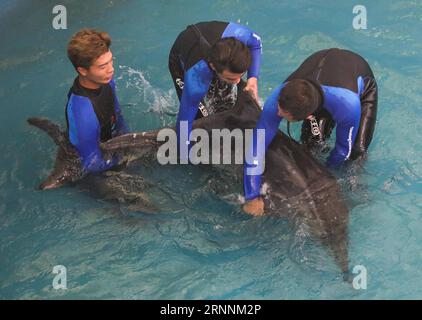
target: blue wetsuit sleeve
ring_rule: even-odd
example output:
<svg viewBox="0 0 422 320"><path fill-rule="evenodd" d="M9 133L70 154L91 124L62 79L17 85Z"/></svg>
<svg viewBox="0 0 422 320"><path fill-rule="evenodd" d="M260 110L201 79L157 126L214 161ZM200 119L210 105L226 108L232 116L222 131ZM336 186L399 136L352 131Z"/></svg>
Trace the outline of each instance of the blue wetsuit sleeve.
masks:
<svg viewBox="0 0 422 320"><path fill-rule="evenodd" d="M120 105L117 97L114 79L112 79L109 83L112 89L113 93L115 110L116 120L116 132L117 136L125 134L129 132L128 128L125 121L121 111Z"/></svg>
<svg viewBox="0 0 422 320"><path fill-rule="evenodd" d="M201 60L187 71L184 76L184 85L182 93L179 111L176 124L176 129L178 140L178 145L182 144L189 145L189 138L192 127L192 123L195 118L201 100L206 94L209 88L213 76L212 72L204 60ZM185 134L181 134L180 127L182 121L187 123L187 137Z"/></svg>
<svg viewBox="0 0 422 320"><path fill-rule="evenodd" d="M262 48L261 40L259 36L256 34L252 32L250 38L247 43L248 46L250 50L252 59L251 64L248 70L248 78L254 77L259 78L259 74L261 62Z"/></svg>
<svg viewBox="0 0 422 320"><path fill-rule="evenodd" d="M285 86L283 84L274 90L274 91L266 101L262 112L255 129L253 131L252 140L248 141L246 148L247 149L244 166L244 185L245 199L248 200L254 199L260 195L261 181L261 176L265 168L265 154L276 134L282 118L278 114L278 99L281 89ZM259 133L260 130L264 130L263 133Z"/></svg>
<svg viewBox="0 0 422 320"><path fill-rule="evenodd" d="M236 23L230 22L223 33L222 38L229 37L233 37L237 39L247 45L250 50L251 55L252 59L251 64L248 70L248 78L254 77L258 78L260 69L262 50L262 46L261 39L259 35L248 28L242 25Z"/></svg>
<svg viewBox="0 0 422 320"><path fill-rule="evenodd" d="M106 161L103 159L101 151L99 147L100 135L100 127L91 103L89 99L81 96L71 95L67 107L67 112L69 127L69 139L76 149L81 159L82 165L85 172L98 172L106 170L113 166L115 161Z"/></svg>
<svg viewBox="0 0 422 320"><path fill-rule="evenodd" d="M330 104L329 110L336 124L336 140L334 149L331 152L326 164L330 168L335 168L341 166L345 161L349 159L359 128L361 113L361 105L359 97L351 91L339 88L334 88L337 92L332 95L326 93L324 98L329 100Z"/></svg>

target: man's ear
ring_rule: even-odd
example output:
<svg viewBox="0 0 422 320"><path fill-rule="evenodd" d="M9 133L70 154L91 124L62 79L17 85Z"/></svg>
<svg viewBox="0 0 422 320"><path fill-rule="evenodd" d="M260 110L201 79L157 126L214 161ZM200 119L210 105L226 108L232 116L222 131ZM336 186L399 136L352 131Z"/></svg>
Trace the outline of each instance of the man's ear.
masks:
<svg viewBox="0 0 422 320"><path fill-rule="evenodd" d="M212 70L215 71L216 71L215 66L214 67L213 63L210 62L209 64Z"/></svg>
<svg viewBox="0 0 422 320"><path fill-rule="evenodd" d="M281 117L282 117L281 113L281 109L279 104L277 107L277 115Z"/></svg>
<svg viewBox="0 0 422 320"><path fill-rule="evenodd" d="M87 75L88 71L88 70L82 67L77 67L76 69L79 74L85 77Z"/></svg>

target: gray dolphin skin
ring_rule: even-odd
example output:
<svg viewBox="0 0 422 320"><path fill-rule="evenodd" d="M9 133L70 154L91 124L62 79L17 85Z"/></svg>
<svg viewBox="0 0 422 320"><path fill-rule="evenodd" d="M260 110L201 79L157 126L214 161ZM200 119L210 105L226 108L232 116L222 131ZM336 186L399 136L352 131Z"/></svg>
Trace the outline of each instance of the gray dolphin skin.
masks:
<svg viewBox="0 0 422 320"><path fill-rule="evenodd" d="M155 187L140 176L129 175L124 172L111 170L97 174L87 175L83 170L79 156L76 150L70 142L66 134L61 130L60 126L44 118L31 117L26 120L30 125L34 126L47 133L53 140L58 147L54 167L52 171L44 181L37 187L42 190L55 189L67 184L77 183L78 187L90 193L103 200L115 201L125 205L130 211L141 211L147 213L156 213L158 209L155 206L144 191L148 189L151 190Z"/></svg>
<svg viewBox="0 0 422 320"><path fill-rule="evenodd" d="M349 212L344 200L340 187L333 175L322 165L302 146L284 134L280 130L267 150L266 155L265 171L262 179L264 184L268 186L265 198L265 214L287 217L298 237L306 236L317 239L326 247L345 276L348 272L348 222ZM45 119L31 118L27 122L47 132L53 139L59 147L53 172L49 176L40 186L41 189L58 187L68 182L74 182L84 177L81 168L76 152L58 126ZM259 118L261 110L255 101L239 87L237 104L231 109L194 121L193 128L202 128L208 132L211 140L211 129L250 129L254 128ZM114 138L100 145L105 158L116 155L123 157L130 157L140 162L147 161L157 162L156 156L158 149L163 142L157 142L158 131L131 133ZM234 175L232 181L243 182L243 164L216 165L217 168ZM141 203L140 209L154 211L154 205L148 202L148 197L144 192L148 183L140 183ZM234 141L232 141L232 151L234 148ZM85 177L82 181L88 181Z"/></svg>
<svg viewBox="0 0 422 320"><path fill-rule="evenodd" d="M304 233L320 240L322 244L328 247L341 271L346 275L348 271L348 228L349 212L344 200L340 187L333 175L308 152L306 148L279 131L266 152L265 172L262 179L269 189L265 198L265 214L286 216L293 225L297 233ZM226 129L233 130L238 128L242 130L254 128L259 118L261 110L255 101L239 87L237 104L231 109L194 121L193 128L203 128L209 133L210 141L208 145L212 146L212 129ZM103 152L122 152L143 157L149 152L156 153L160 145L156 139L157 131L144 133L133 133L120 136L110 140L101 145ZM243 181L243 165L236 165L218 165L218 167L233 172L237 178L231 181ZM234 141L232 141L232 150L234 150ZM215 151L210 149L210 159L211 153Z"/></svg>
<svg viewBox="0 0 422 320"><path fill-rule="evenodd" d="M62 132L59 125L55 124L49 120L44 118L31 117L26 120L31 125L36 127L46 132L53 140L58 147L56 158L53 171L49 175L39 186L41 190L57 188L65 184L75 182L81 179L84 175L79 157L76 150L72 145L64 132Z"/></svg>

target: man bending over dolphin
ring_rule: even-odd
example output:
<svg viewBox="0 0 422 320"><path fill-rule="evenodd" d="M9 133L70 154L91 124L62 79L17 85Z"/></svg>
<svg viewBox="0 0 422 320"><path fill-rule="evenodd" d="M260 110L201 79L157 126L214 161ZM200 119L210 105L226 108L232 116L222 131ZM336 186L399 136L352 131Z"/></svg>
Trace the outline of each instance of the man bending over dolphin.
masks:
<svg viewBox="0 0 422 320"><path fill-rule="evenodd" d="M99 142L104 142L114 137L128 132L126 125L121 112L115 90L115 84L113 78L113 56L110 50L111 40L107 33L89 29L83 29L72 36L67 48L68 56L78 74L68 94L68 101L66 107L66 112L67 129L70 141L76 149L80 157L84 172L99 172L109 169L117 163L117 159L107 160L103 159L99 146Z"/></svg>
<svg viewBox="0 0 422 320"><path fill-rule="evenodd" d="M257 155L257 129L265 129L265 148L259 148L265 151L255 157L256 161L252 163L245 162L244 181L244 188L246 202L242 209L246 212L255 215L262 215L264 211L264 203L260 194L261 182L265 152L273 139L283 118L289 121L303 121L301 139L308 146L315 146L329 137L334 126L337 125L335 146L327 160L327 166L331 168L337 168L347 161L363 158L372 139L375 126L377 109L377 85L370 67L362 57L350 51L333 48L316 52L305 60L300 67L287 78L285 82L278 86L265 102L264 108L253 134L254 138L248 150L249 154Z"/></svg>
<svg viewBox="0 0 422 320"><path fill-rule="evenodd" d="M189 144L189 136L191 131L192 121L196 118L205 117L221 110L216 106L223 106L227 108L234 106L237 96L237 85L246 71L248 79L244 90L249 91L257 100L258 96L258 80L261 57L261 39L256 33L244 26L234 23L213 21L211 22L203 22L188 26L177 38L171 49L169 57L169 67L180 102L180 107L176 126L178 136L180 140L180 121L187 121L188 138L181 143Z"/></svg>

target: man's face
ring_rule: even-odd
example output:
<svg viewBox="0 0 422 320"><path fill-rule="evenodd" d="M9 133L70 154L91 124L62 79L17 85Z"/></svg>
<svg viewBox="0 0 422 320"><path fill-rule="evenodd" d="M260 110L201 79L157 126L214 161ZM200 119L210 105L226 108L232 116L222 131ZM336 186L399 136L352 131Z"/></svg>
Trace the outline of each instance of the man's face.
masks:
<svg viewBox="0 0 422 320"><path fill-rule="evenodd" d="M93 64L87 69L82 67L78 67L77 69L81 75L87 78L88 80L97 84L106 84L110 82L112 78L114 73L113 62L113 56L110 50L105 53L95 60Z"/></svg>
<svg viewBox="0 0 422 320"><path fill-rule="evenodd" d="M212 63L210 63L210 67L215 71L219 79L223 81L224 82L234 85L238 84L245 73L246 72L240 73L233 73L226 69L222 73L218 73Z"/></svg>
<svg viewBox="0 0 422 320"><path fill-rule="evenodd" d="M237 85L240 81L242 77L245 73L234 73L227 70L225 70L221 73L217 73L217 75L219 78L221 80L228 83L233 85Z"/></svg>

